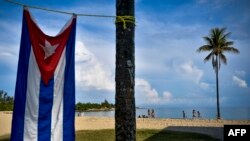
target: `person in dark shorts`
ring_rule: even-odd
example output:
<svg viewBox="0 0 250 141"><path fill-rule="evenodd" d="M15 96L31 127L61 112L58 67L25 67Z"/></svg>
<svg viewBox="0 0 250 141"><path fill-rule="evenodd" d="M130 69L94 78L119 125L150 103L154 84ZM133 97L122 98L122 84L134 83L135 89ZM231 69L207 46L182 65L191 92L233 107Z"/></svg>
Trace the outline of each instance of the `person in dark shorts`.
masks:
<svg viewBox="0 0 250 141"><path fill-rule="evenodd" d="M192 114L193 112L193 118L197 117L196 116L196 112L193 108L193 110Z"/></svg>
<svg viewBox="0 0 250 141"><path fill-rule="evenodd" d="M186 119L186 115L184 110L182 111L183 115L183 119Z"/></svg>

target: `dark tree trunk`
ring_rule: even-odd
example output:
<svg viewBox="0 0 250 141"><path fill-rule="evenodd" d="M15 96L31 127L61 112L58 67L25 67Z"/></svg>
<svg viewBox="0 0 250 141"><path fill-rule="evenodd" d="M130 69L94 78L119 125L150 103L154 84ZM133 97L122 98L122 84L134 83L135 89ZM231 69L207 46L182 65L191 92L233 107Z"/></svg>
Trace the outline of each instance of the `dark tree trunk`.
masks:
<svg viewBox="0 0 250 141"><path fill-rule="evenodd" d="M219 71L219 65L218 56L216 56L216 86L217 100L217 119L221 119L220 111L219 98L219 79L218 75Z"/></svg>
<svg viewBox="0 0 250 141"><path fill-rule="evenodd" d="M136 133L135 106L134 89L135 81L134 83L135 72L134 41L134 35L135 25L132 23L126 22L126 27L124 30L122 22L116 23L116 70L115 74L116 88L116 95L115 100L116 98L115 109L115 131L116 141L136 141ZM116 16L134 16L134 0L116 0Z"/></svg>

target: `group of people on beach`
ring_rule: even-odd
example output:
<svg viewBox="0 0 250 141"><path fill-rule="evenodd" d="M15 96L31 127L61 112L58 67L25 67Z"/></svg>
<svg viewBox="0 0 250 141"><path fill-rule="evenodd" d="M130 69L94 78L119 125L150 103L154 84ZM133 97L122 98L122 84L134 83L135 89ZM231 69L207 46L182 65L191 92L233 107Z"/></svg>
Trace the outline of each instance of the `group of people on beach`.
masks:
<svg viewBox="0 0 250 141"><path fill-rule="evenodd" d="M147 115L139 115L138 118L155 118L155 114L154 109L150 109L152 110L148 109L148 111Z"/></svg>
<svg viewBox="0 0 250 141"><path fill-rule="evenodd" d="M197 113L195 109L193 109L192 113L192 117L193 119L197 118L200 119L201 118L201 114L198 110ZM187 117L185 111L183 109L182 113L183 115L183 119L186 119Z"/></svg>

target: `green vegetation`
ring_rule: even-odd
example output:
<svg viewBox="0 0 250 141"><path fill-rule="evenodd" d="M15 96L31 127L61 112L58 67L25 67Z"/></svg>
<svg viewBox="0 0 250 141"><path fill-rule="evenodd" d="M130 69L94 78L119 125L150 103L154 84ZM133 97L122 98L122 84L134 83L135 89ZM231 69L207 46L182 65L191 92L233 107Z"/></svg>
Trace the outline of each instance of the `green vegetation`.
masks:
<svg viewBox="0 0 250 141"><path fill-rule="evenodd" d="M7 92L6 92L2 90L0 90L0 111L12 111L13 109L14 98L10 96L8 96Z"/></svg>
<svg viewBox="0 0 250 141"><path fill-rule="evenodd" d="M174 131L158 130L150 130L138 129L136 135L137 141L183 141L218 141L218 139L215 139L209 136L200 134L193 133L179 132ZM76 141L114 141L115 139L115 131L110 129L108 130L89 130L77 131L76 134ZM0 136L0 141L7 141L9 140L9 136L2 136L1 138Z"/></svg>
<svg viewBox="0 0 250 141"><path fill-rule="evenodd" d="M81 111L98 110L109 110L115 107L114 104L110 103L105 99L104 102L100 103L101 104L97 103L80 103L80 102L75 105L75 107L76 111L80 111L83 112ZM2 90L0 90L0 111L12 111L13 109L14 102L14 98L10 96L8 96L7 92L6 92Z"/></svg>
<svg viewBox="0 0 250 141"><path fill-rule="evenodd" d="M147 129L149 130L140 129L142 130L137 130L137 141L218 141L220 140L210 137L211 136L196 133L180 132L175 131L159 130Z"/></svg>
<svg viewBox="0 0 250 141"><path fill-rule="evenodd" d="M114 104L109 103L105 98L105 101L100 104L96 103L80 103L80 102L76 104L76 108L75 106L76 111L81 111L96 110L107 110L111 109L115 107Z"/></svg>
<svg viewBox="0 0 250 141"><path fill-rule="evenodd" d="M0 141L9 141L10 139L10 135L3 135L5 136L0 136Z"/></svg>

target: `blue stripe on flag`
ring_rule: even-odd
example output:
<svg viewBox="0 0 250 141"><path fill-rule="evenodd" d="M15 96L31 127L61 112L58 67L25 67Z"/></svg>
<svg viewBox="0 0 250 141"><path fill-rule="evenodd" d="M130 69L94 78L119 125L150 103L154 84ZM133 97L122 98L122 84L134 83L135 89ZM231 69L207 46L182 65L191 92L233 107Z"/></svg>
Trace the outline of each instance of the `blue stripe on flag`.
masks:
<svg viewBox="0 0 250 141"><path fill-rule="evenodd" d="M11 137L11 141L18 141L23 140L24 126L24 117L25 111L26 95L27 87L28 69L29 61L31 50L31 44L30 40L29 35L27 24L24 16L23 15L22 28L21 43L20 48L18 65L17 76L15 92L15 97L13 115L12 122Z"/></svg>
<svg viewBox="0 0 250 141"><path fill-rule="evenodd" d="M52 112L54 89L54 78L50 79L48 84L46 85L41 79L40 86L39 104L39 109L38 126L38 141L50 141L51 137L51 120Z"/></svg>
<svg viewBox="0 0 250 141"><path fill-rule="evenodd" d="M74 127L75 115L75 60L74 56L75 50L75 43L76 25L76 21L72 21L74 22L72 28L66 47L66 62L65 71L64 90L63 105L64 110L63 115L63 140L66 141L74 141L75 139L75 131Z"/></svg>

